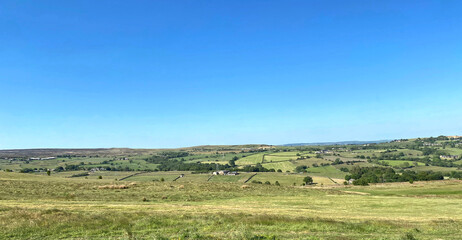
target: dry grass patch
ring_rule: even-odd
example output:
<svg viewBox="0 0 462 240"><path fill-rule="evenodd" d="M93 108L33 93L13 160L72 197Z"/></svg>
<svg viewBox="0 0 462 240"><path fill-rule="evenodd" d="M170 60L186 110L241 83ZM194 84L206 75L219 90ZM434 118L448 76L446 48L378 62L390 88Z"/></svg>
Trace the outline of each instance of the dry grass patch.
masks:
<svg viewBox="0 0 462 240"><path fill-rule="evenodd" d="M98 186L98 189L128 189L129 187L129 185L101 185L103 186Z"/></svg>

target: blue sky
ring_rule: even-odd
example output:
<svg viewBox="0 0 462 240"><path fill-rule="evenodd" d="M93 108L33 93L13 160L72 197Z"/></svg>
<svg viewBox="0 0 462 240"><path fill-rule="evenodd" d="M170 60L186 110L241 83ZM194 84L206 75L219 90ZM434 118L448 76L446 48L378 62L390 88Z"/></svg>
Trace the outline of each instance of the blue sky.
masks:
<svg viewBox="0 0 462 240"><path fill-rule="evenodd" d="M0 10L0 149L55 147L133 147L138 148L177 147L207 144L284 143L353 140L370 140L462 134L462 33L462 1L246 1L112 1L1 1Z"/></svg>

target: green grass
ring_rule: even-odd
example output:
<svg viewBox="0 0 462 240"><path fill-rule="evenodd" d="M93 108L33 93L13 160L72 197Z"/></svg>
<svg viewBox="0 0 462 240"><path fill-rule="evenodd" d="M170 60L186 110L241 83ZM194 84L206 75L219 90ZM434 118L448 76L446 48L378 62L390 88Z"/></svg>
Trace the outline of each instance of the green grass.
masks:
<svg viewBox="0 0 462 240"><path fill-rule="evenodd" d="M344 178L347 173L341 171L333 166L324 166L322 167L312 167L307 169L308 174L315 176L322 176L334 178Z"/></svg>
<svg viewBox="0 0 462 240"><path fill-rule="evenodd" d="M254 154L237 160L236 163L238 165L254 165L258 163L262 163L264 153L257 153L259 154Z"/></svg>
<svg viewBox="0 0 462 240"><path fill-rule="evenodd" d="M320 165L322 163L329 163L331 162L325 159L319 158L310 158L308 159L298 160L295 162L297 166L305 165L309 167L310 167L314 164L316 164Z"/></svg>
<svg viewBox="0 0 462 240"><path fill-rule="evenodd" d="M241 182L191 182L154 182L148 180L127 184L134 181L117 182L106 178L101 180L0 172L0 239L260 239L264 238L289 239L403 239L411 235L417 239L459 239L462 233L462 183L458 181L445 181L422 183L379 184L366 187L337 186L331 187L291 187L291 181L300 181L307 174L258 173L255 179L261 181L271 181L272 185L248 184L244 189ZM102 189L98 186L128 184L126 189ZM283 184L278 187L273 184L276 179ZM185 181L190 176L186 173Z"/></svg>
<svg viewBox="0 0 462 240"><path fill-rule="evenodd" d="M410 166L414 166L415 163L419 165L417 166L425 166L425 164L423 163L411 161L397 160L383 160L379 162L384 162L388 164L390 166L400 166L405 163L407 162L409 165Z"/></svg>
<svg viewBox="0 0 462 240"><path fill-rule="evenodd" d="M149 163L143 159L163 150L135 152L122 156L122 151L113 156L79 157L27 161L0 159L0 169L47 168L85 163L84 167L127 167L136 171L103 171L91 173L85 177L69 177L86 171L54 172L48 177L44 171L26 174L0 172L0 239L413 239L459 239L462 234L462 182L455 180L428 182L373 184L365 187L343 185L344 177L347 173L340 171L340 167L375 166L364 159L353 165L344 164L312 168L312 164L330 163L339 157L342 161L358 160L356 155L378 156L385 150L371 150L337 151L341 156L333 154L322 154L322 158L316 158L314 151L301 148L282 148L260 153L240 152L246 146L202 146L195 149L185 149L191 154L183 159L187 162L201 162L225 164L234 157L240 158L235 162L239 167L260 163L268 169L281 169L284 173L259 172L251 180L271 183L267 184L243 183L255 173L242 173L237 176L214 176L210 179L211 173L193 174L189 171L155 172L139 172L143 170L154 170L158 165ZM397 149L409 157L422 157L420 151L399 148L405 143L389 143L390 149ZM410 170L451 172L458 169L424 165L420 164ZM301 165L309 166L308 173L285 173ZM304 187L300 186L306 176L312 176L315 184ZM451 155L462 155L462 150L457 148L445 148ZM413 166L413 161L400 161L383 160L393 166L408 162ZM297 154L311 158L298 160ZM141 173L122 180L118 180L136 173ZM181 173L185 176L174 181ZM277 180L281 186L274 185Z"/></svg>
<svg viewBox="0 0 462 240"><path fill-rule="evenodd" d="M279 169L280 169L284 172L288 171L293 172L296 166L291 162L287 161L283 161L285 162L268 163L262 164L262 166L268 169L275 169L276 171Z"/></svg>
<svg viewBox="0 0 462 240"><path fill-rule="evenodd" d="M152 172L142 173L126 179L123 181L160 181L163 177L164 181L170 182L177 178L177 177L182 174L189 175L193 175L189 173L191 172L173 171L169 171L171 172ZM135 173L136 172L131 172L131 174Z"/></svg>
<svg viewBox="0 0 462 240"><path fill-rule="evenodd" d="M462 149L458 148L447 148L445 149L441 149L441 150L446 152L450 154L451 155L456 155L461 156L462 154Z"/></svg>
<svg viewBox="0 0 462 240"><path fill-rule="evenodd" d="M215 182L224 183L231 183L242 182L246 180L249 176L250 175L244 174L239 174L241 175L234 176L230 176L224 175L226 176L217 175L212 177L209 182L212 182L217 183Z"/></svg>
<svg viewBox="0 0 462 240"><path fill-rule="evenodd" d="M300 186L303 182L303 180L306 176L310 176L313 177L314 183L318 184L318 185L322 184L327 186L328 185L337 185L333 181L326 177L313 176L308 173L257 173L257 175L251 179L259 182L260 180L263 184L267 181L274 185L277 180L279 182L281 186L291 186L295 183L296 186ZM340 183L344 181L342 179L342 181Z"/></svg>
<svg viewBox="0 0 462 240"><path fill-rule="evenodd" d="M456 168L443 167L435 166L417 166L419 167L412 168L412 170L419 171L428 171L441 172L445 173L446 172L457 171L461 171Z"/></svg>
<svg viewBox="0 0 462 240"><path fill-rule="evenodd" d="M264 157L265 163L274 162L286 161L295 160L299 157L295 156L291 156L273 155L265 155L265 159Z"/></svg>

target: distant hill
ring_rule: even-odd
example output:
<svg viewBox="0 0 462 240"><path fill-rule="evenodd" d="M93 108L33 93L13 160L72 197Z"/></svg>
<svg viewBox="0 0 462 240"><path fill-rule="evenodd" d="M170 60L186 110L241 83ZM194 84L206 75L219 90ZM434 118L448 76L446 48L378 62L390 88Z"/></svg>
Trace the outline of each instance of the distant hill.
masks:
<svg viewBox="0 0 462 240"><path fill-rule="evenodd" d="M316 146L335 145L360 145L364 144L383 143L389 142L392 140L376 140L374 141L348 141L332 142L328 142L308 143L293 143L281 145L282 146Z"/></svg>

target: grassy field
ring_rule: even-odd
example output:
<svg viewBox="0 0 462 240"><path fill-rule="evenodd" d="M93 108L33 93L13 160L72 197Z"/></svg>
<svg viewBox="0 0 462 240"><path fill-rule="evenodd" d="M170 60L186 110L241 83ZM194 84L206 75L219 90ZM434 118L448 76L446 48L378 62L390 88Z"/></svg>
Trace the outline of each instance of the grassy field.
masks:
<svg viewBox="0 0 462 240"><path fill-rule="evenodd" d="M260 184L251 184L214 182L203 183L195 182L126 181L120 182L104 178L100 180L1 172L0 177L0 239L55 239L59 238L86 239L308 239L459 239L462 234L462 183L456 180L410 184L406 183L373 185L368 187L347 187L340 185L320 187L280 186ZM278 175L257 174L256 179L274 181ZM296 181L304 175L288 174L288 182ZM110 187L123 185L127 188L121 189Z"/></svg>
<svg viewBox="0 0 462 240"><path fill-rule="evenodd" d="M322 176L334 178L344 178L347 173L341 171L333 166L326 166L322 167L318 167L308 168L307 171L309 175L314 176Z"/></svg>
<svg viewBox="0 0 462 240"><path fill-rule="evenodd" d="M0 239L261 239L459 239L462 234L462 182L454 179L429 182L372 184L364 187L343 184L346 175L356 167L382 167L377 161L386 162L400 174L403 163L409 163L412 171L440 171L449 179L452 171L462 171L462 160L458 157L454 160L435 161L442 154L462 155L462 148L450 148L462 143L448 140L424 145L411 141L384 143L379 146L313 146L260 148L260 145L220 146L202 146L178 149L70 149L42 149L0 151ZM237 176L211 175L217 168L240 172ZM261 164L265 169L247 170L256 172L243 172L244 166ZM305 176L312 176L314 184L302 187ZM306 172L301 168L294 168L307 165ZM264 172L272 169L283 172ZM53 156L58 158L36 160ZM164 173L158 169L171 170ZM51 176L46 175L49 168ZM414 166L416 158L419 162Z"/></svg>
<svg viewBox="0 0 462 240"><path fill-rule="evenodd" d="M286 161L284 161L282 162L268 163L262 164L262 166L268 169L275 169L276 171L280 169L280 170L284 172L288 171L293 172L296 166L292 162Z"/></svg>
<svg viewBox="0 0 462 240"><path fill-rule="evenodd" d="M390 166L401 166L403 164L407 162L409 165L410 166L414 166L414 164L417 164L419 166L424 166L425 164L423 163L411 161L395 160L382 160L379 162L386 163Z"/></svg>
<svg viewBox="0 0 462 240"><path fill-rule="evenodd" d="M255 154L248 156L242 158L237 160L236 163L238 165L253 165L258 163L262 163L263 159L264 153L257 153L259 154Z"/></svg>
<svg viewBox="0 0 462 240"><path fill-rule="evenodd" d="M251 179L254 180L263 182L269 182L274 185L277 180L281 186L300 186L303 181L302 179L309 175L305 173L304 174L300 173L259 173ZM315 184L318 185L337 185L336 182L343 183L344 180L340 179L335 179L338 181L334 181L326 177L312 176Z"/></svg>
<svg viewBox="0 0 462 240"><path fill-rule="evenodd" d="M265 162L275 162L286 161L295 160L300 157L296 155L298 154L301 155L301 153L297 152L278 152L276 153L266 154L264 160L265 158Z"/></svg>

